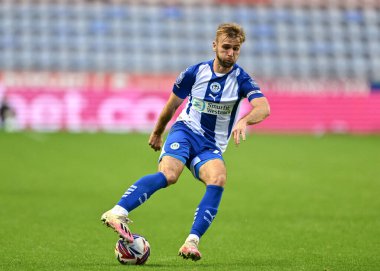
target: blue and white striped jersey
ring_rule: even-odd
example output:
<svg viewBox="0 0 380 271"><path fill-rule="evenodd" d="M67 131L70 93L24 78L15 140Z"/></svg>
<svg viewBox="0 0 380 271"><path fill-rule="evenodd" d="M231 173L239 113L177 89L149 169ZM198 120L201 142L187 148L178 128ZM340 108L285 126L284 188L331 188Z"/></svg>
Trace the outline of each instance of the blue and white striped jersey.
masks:
<svg viewBox="0 0 380 271"><path fill-rule="evenodd" d="M189 67L178 76L173 88L173 92L179 97L184 99L188 96L189 98L185 107L177 119L185 123L192 131L205 137L216 144L223 153L225 151L230 137L232 129L237 120L240 103L243 98L247 98L250 102L253 98L264 97L257 84L239 65L235 64L232 70L226 74L216 74L213 70L213 60L209 60Z"/></svg>

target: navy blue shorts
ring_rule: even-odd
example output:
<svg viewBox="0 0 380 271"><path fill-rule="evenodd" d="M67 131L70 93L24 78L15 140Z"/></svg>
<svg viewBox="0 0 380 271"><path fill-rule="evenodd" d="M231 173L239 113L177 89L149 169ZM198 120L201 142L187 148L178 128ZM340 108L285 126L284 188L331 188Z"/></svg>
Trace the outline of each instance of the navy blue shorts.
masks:
<svg viewBox="0 0 380 271"><path fill-rule="evenodd" d="M210 160L216 159L220 159L223 161L222 153L216 145L201 135L195 133L187 126L182 122L176 122L172 127L165 142L160 156L159 161L166 155L173 157L179 160L188 167L195 177L199 180L199 168L205 163Z"/></svg>

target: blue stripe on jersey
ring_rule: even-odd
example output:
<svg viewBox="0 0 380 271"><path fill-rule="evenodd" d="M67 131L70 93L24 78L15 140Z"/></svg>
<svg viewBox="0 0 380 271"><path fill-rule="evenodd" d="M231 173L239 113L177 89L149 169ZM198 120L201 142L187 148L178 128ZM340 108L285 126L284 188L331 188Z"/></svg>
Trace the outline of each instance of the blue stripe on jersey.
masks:
<svg viewBox="0 0 380 271"><path fill-rule="evenodd" d="M232 129L235 121L236 116L237 116L236 112L239 106L240 102L239 100L234 106L232 111L231 116L230 122L228 128L228 133L227 138L229 138L231 134Z"/></svg>
<svg viewBox="0 0 380 271"><path fill-rule="evenodd" d="M173 93L177 96L183 99L184 99L191 93L191 89L196 79L196 75L198 71L199 67L199 65L194 65L189 67L180 73L180 74L177 78L175 83L173 87Z"/></svg>
<svg viewBox="0 0 380 271"><path fill-rule="evenodd" d="M191 106L192 106L192 96L190 95L187 109L186 110L187 115L189 115Z"/></svg>
<svg viewBox="0 0 380 271"><path fill-rule="evenodd" d="M204 100L211 102L219 103L221 99L227 77L230 72L221 77L216 76L212 71L212 76L208 84L207 89L205 93ZM217 115L213 115L202 112L200 122L202 128L205 132L205 137L211 141L211 142L215 142L215 128L217 120ZM212 66L213 62L208 62L212 70L213 71ZM219 91L215 90L220 87Z"/></svg>

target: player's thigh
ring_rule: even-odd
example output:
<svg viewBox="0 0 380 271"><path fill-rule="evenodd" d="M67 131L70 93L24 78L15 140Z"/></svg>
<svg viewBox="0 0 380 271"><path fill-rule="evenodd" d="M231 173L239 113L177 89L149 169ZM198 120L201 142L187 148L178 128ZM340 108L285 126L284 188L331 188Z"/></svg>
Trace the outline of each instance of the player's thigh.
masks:
<svg viewBox="0 0 380 271"><path fill-rule="evenodd" d="M167 180L169 186L170 185L176 183L184 168L184 164L180 160L175 158L168 155L164 155L161 159L158 166L158 170L164 174Z"/></svg>
<svg viewBox="0 0 380 271"><path fill-rule="evenodd" d="M208 161L201 166L199 170L199 178L207 185L215 185L222 186L222 187L226 184L227 172L225 165L223 160L219 159L213 159Z"/></svg>

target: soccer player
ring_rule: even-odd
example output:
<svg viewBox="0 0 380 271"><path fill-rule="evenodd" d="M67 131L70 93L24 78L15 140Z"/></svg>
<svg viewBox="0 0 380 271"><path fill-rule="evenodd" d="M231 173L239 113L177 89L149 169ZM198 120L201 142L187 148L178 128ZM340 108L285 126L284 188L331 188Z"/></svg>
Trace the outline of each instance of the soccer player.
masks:
<svg viewBox="0 0 380 271"><path fill-rule="evenodd" d="M108 226L112 228L123 238L128 242L133 243L133 237L127 225L130 221L128 217L129 213L148 199L152 194L161 189L176 183L185 166L189 168L195 177L205 184L205 193L195 212L194 220L189 235L179 251L179 255L186 259L198 260L202 257L198 248L200 238L204 235L216 216L226 181L226 169L222 155L226 148L229 139L232 135L236 145L240 144L241 139L245 140L247 126L259 123L267 117L270 111L268 102L253 79L236 63L239 56L242 44L245 40L245 34L243 28L235 23L219 24L212 47L216 57L212 60L203 62L189 67L179 75L174 85L173 90L149 138L149 144L156 152L162 149L157 172L143 177L130 186L115 207L103 214L101 220ZM187 104L171 128L164 144L162 136L166 127L178 108L187 97ZM237 119L240 103L243 98L247 98L252 106L252 110L242 118Z"/></svg>

